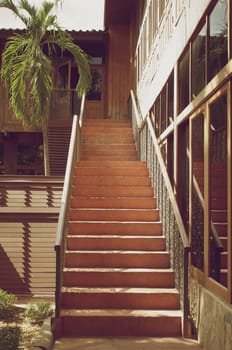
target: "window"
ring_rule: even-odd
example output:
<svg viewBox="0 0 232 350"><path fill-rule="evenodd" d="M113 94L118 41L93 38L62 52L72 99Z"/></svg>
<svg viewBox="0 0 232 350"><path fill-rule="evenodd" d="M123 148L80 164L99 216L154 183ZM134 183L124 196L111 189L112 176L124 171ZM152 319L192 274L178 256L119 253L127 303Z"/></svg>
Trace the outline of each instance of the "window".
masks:
<svg viewBox="0 0 232 350"><path fill-rule="evenodd" d="M200 113L192 119L191 124L191 142L192 164L192 179L191 202L191 240L192 246L191 261L192 265L203 271L204 269L204 114Z"/></svg>
<svg viewBox="0 0 232 350"><path fill-rule="evenodd" d="M169 124L173 121L174 115L174 76L173 71L169 79L167 84L167 88L168 92L167 91L168 96L167 100L167 114L168 124Z"/></svg>
<svg viewBox="0 0 232 350"><path fill-rule="evenodd" d="M90 100L101 100L102 94L102 72L101 68L93 68L91 69L92 79L92 85L87 95L87 99Z"/></svg>
<svg viewBox="0 0 232 350"><path fill-rule="evenodd" d="M17 174L20 175L33 175L38 174L37 171L41 172L43 164L43 150L42 145L19 144L18 144L17 155Z"/></svg>
<svg viewBox="0 0 232 350"><path fill-rule="evenodd" d="M227 204L227 96L225 93L210 105L210 128L209 171L209 191L210 195L209 206L209 218L210 222L209 231L210 248L209 257L209 275L227 288L228 260L229 248L228 243L229 239L227 236L228 232L227 225L228 225L227 220L228 211ZM220 243L222 247L220 252Z"/></svg>
<svg viewBox="0 0 232 350"><path fill-rule="evenodd" d="M155 121L154 119L155 126L155 130L156 136L159 136L160 132L160 127L161 123L160 118L161 120L160 105L160 97L159 95L157 99L156 99L154 108L155 114Z"/></svg>
<svg viewBox="0 0 232 350"><path fill-rule="evenodd" d="M166 100L167 96L166 91L166 84L161 93L161 129L161 133L166 129L167 125L167 105Z"/></svg>
<svg viewBox="0 0 232 350"><path fill-rule="evenodd" d="M228 17L227 0L218 0L214 8L205 18L204 22L194 35L189 45L179 62L178 69L179 79L178 77L179 87L179 106L178 111L179 113L190 103L189 95L191 83L191 99L194 99L211 79L224 67L228 61L228 22L227 15ZM189 59L190 45L191 47L191 81L189 75Z"/></svg>
<svg viewBox="0 0 232 350"><path fill-rule="evenodd" d="M227 15L227 0L219 0L213 10L209 16L209 49L208 66L209 68L208 75L210 81L228 61L228 35L227 30L228 26Z"/></svg>
<svg viewBox="0 0 232 350"><path fill-rule="evenodd" d="M185 53L184 55L179 63L179 112L180 112L188 105L190 101L189 100L189 48Z"/></svg>
<svg viewBox="0 0 232 350"><path fill-rule="evenodd" d="M195 98L201 90L202 90L206 83L206 65L205 67L206 59L206 25L204 25L197 34L195 38L192 43L192 59L191 64L192 70L191 68L192 76L192 98Z"/></svg>

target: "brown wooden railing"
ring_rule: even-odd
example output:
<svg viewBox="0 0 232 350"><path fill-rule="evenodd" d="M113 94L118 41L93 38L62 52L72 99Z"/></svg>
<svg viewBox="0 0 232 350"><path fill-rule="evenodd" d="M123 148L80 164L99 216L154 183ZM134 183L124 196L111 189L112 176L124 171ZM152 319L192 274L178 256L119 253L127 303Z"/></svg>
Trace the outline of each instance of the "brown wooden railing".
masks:
<svg viewBox="0 0 232 350"><path fill-rule="evenodd" d="M167 243L167 247L170 252L171 260L171 266L174 270L175 274L175 284L180 294L181 306L183 313L183 334L188 335L189 306L188 299L188 264L190 248L190 244L173 190L167 171L153 127L150 117L148 116L143 120L139 111L139 108L133 91L131 91L130 102L130 111L135 140L136 141L138 154L140 160L146 161L159 206L163 226L163 230L166 236Z"/></svg>
<svg viewBox="0 0 232 350"><path fill-rule="evenodd" d="M72 178L74 170L76 163L80 158L81 136L81 132L83 121L84 106L85 100L85 96L82 97L81 105L80 116L74 115L73 119L72 130L69 148L63 191L61 202L60 213L57 228L56 240L55 244L56 258L56 290L55 295L56 299L55 304L56 327L58 328L60 326L57 326L59 322L61 306L61 299L62 277L64 262L64 254L66 239L69 212L71 193L72 182Z"/></svg>
<svg viewBox="0 0 232 350"><path fill-rule="evenodd" d="M8 208L10 207L13 211L13 207L20 208L25 207L47 208L60 207L60 203L63 186L63 177L46 176L48 177L40 176L16 176L2 175L0 178L0 211L3 212L3 210L8 211L3 208Z"/></svg>

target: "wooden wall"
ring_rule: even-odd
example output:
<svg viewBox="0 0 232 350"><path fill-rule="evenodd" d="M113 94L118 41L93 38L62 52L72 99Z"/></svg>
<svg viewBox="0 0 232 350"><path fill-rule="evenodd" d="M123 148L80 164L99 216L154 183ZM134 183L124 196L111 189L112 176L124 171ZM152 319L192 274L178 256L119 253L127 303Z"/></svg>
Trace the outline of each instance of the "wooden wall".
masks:
<svg viewBox="0 0 232 350"><path fill-rule="evenodd" d="M112 25L109 30L108 55L108 59L107 90L107 113L108 118L115 119L123 119L127 118L128 112L127 101L128 101L130 86L131 88L130 65L130 29L129 25Z"/></svg>
<svg viewBox="0 0 232 350"><path fill-rule="evenodd" d="M0 105L0 131L2 131L4 126L5 114L5 107L6 109L5 104L6 100L5 99L5 90L3 86L3 84L0 79L0 96L1 100Z"/></svg>
<svg viewBox="0 0 232 350"><path fill-rule="evenodd" d="M12 177L4 181L5 177L1 177L0 182L0 284L0 288L18 295L24 294L37 295L54 295L55 289L55 253L54 249L56 233L63 183L62 179L54 178L51 177L49 182L45 177L42 184L40 177L33 177L31 181L24 178L23 182Z"/></svg>
<svg viewBox="0 0 232 350"><path fill-rule="evenodd" d="M55 288L55 257L54 246L57 222L58 218L54 222L40 218L28 221L28 218L19 217L13 222L1 222L0 231L1 242L0 245L0 288L15 294L30 294L35 295L42 294L47 295L54 294Z"/></svg>

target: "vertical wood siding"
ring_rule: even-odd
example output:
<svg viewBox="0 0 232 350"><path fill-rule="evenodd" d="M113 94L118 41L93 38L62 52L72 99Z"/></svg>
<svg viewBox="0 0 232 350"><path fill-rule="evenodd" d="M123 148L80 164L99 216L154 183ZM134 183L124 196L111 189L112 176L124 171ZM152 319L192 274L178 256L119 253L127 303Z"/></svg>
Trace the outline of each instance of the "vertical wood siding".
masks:
<svg viewBox="0 0 232 350"><path fill-rule="evenodd" d="M130 73L129 50L130 49L129 42L130 44L129 35L129 25L115 25L110 28L109 33L109 42L108 73L108 81L107 85L108 89L108 117L114 119L123 119L127 118L127 102L129 94L130 84Z"/></svg>

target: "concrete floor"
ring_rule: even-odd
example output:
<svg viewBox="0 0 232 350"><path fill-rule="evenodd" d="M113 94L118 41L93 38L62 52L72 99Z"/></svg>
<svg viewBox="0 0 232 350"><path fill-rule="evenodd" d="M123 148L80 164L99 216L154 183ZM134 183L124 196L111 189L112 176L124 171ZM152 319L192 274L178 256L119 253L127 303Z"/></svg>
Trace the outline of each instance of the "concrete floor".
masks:
<svg viewBox="0 0 232 350"><path fill-rule="evenodd" d="M187 339L179 338L61 338L56 341L53 350L203 350L203 348L195 341Z"/></svg>

